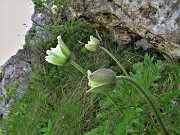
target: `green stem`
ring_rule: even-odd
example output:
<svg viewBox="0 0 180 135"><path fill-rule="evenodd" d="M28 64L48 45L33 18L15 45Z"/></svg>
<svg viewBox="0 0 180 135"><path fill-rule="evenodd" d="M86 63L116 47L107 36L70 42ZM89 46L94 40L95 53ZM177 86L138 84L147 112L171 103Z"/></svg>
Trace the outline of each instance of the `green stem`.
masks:
<svg viewBox="0 0 180 135"><path fill-rule="evenodd" d="M125 69L120 62L116 59L112 53L105 48L101 46L100 48L104 51L114 60L115 60L118 65L122 70L125 75L128 76L129 76L129 75Z"/></svg>
<svg viewBox="0 0 180 135"><path fill-rule="evenodd" d="M110 95L111 94L105 94L111 101L114 105L116 109L118 109L122 114L122 112L119 108L118 106Z"/></svg>
<svg viewBox="0 0 180 135"><path fill-rule="evenodd" d="M137 82L130 78L125 76L117 76L117 78L116 76L117 80L126 80L133 84L136 88L144 97L147 102L151 107L153 110L155 116L160 125L160 127L161 127L164 134L165 135L169 135L168 131L160 115L160 114L156 108L154 104L146 92Z"/></svg>
<svg viewBox="0 0 180 135"><path fill-rule="evenodd" d="M87 76L87 74L85 70L80 66L78 64L71 60L70 63L71 64L80 71L86 76Z"/></svg>

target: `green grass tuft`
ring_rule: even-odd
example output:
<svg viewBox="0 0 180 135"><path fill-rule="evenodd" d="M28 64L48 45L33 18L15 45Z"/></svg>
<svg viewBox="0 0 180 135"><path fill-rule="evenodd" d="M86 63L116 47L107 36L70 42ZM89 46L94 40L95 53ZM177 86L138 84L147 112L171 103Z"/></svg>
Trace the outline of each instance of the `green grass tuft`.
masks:
<svg viewBox="0 0 180 135"><path fill-rule="evenodd" d="M53 33L46 41L39 41L31 46L30 38L27 41L26 47L32 49L36 60L33 64L32 75L27 85L26 93L22 98L18 100L12 105L10 113L7 119L3 122L7 135L31 135L29 134L38 135L46 134L53 135L65 134L78 135L84 134L87 135L106 135L110 134L115 135L138 134L157 134L159 131L159 126L156 121L150 108L146 103L141 94L137 93L129 83L123 81L119 82L116 90L111 95L115 100L121 110L121 112L113 106L112 102L102 95L98 94L87 94L84 92L88 89L87 82L87 78L76 69L69 64L62 67L58 67L45 62L44 58L46 50L57 45L57 36L61 34L63 40L73 53L72 59L82 66L86 70L90 69L92 71L96 70L103 67L110 68L115 71L120 76L122 72L113 60L100 50L96 53L88 52L84 47L83 43L87 43L90 35L96 36L95 34L95 30L92 28L82 20L73 19L66 22L61 26L56 24L51 26ZM168 63L162 60L156 60L149 56L142 50L131 47L118 48L116 44L112 42L111 36L102 30L100 33L104 42L104 46L112 52L131 74L131 77L139 83L156 102L155 103L162 115L162 117L169 130L172 135L178 134L179 102L180 67L179 63Z"/></svg>

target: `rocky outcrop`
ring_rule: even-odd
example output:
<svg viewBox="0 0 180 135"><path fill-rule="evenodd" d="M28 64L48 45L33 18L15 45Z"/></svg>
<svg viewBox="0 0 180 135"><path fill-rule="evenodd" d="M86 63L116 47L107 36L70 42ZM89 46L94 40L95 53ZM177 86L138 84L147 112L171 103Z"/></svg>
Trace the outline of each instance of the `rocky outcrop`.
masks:
<svg viewBox="0 0 180 135"><path fill-rule="evenodd" d="M0 73L0 79L1 77L0 84L0 115L1 117L5 117L9 114L9 109L14 100L19 98L24 94L26 85L30 76L31 72L31 65L34 60L35 62L35 58L31 49L32 48L25 48L21 50L20 50L13 56L9 58L7 62L2 65L2 73ZM44 27L44 24L48 23L49 19L45 14L38 12L35 8L35 11L32 16L31 19L33 23L32 26L28 32L27 31L26 38L27 42L32 45L37 43L41 41L42 40L46 40L49 36L48 32L41 32L37 29Z"/></svg>
<svg viewBox="0 0 180 135"><path fill-rule="evenodd" d="M1 66L2 68L2 73L0 73L0 117L4 117L8 115L9 111L9 108L14 101L14 100L19 98L24 94L26 85L31 74L31 64L35 61L35 57L31 49L26 47L23 49L18 51L15 55L10 58L9 58L7 62ZM51 14L47 14L46 12L40 12L36 6L35 4L35 10L32 16L31 17L32 22L33 22L32 26L26 35L26 44L34 45L40 43L38 42L44 41L48 39L48 37L52 35L51 29L48 28L48 23L54 19L55 15ZM62 10L63 11L59 13L59 16L63 16L66 17L62 20L66 22L67 16L63 14L66 11ZM47 7L45 8L50 9L54 5L50 4L45 6Z"/></svg>
<svg viewBox="0 0 180 135"><path fill-rule="evenodd" d="M31 49L32 48L25 48L17 51L16 55L15 55L8 59L8 61L1 66L2 68L2 72L0 75L1 80L0 81L0 116L3 117L7 116L9 112L9 108L14 101L14 100L19 98L24 94L26 85L30 76L31 72L31 65L34 60L35 62L35 58ZM26 43L33 45L43 40L47 40L51 33L47 30L43 31L38 30L41 28L46 29L45 26L50 21L50 17L45 14L40 12L35 8L35 10L32 16L31 17L32 22L33 22L32 26L26 35Z"/></svg>
<svg viewBox="0 0 180 135"><path fill-rule="evenodd" d="M13 101L21 96L24 92L25 85L29 76L31 72L31 66L30 66L33 61L32 52L28 49L22 49L24 50L19 50L16 55L12 56L6 63L1 66L2 68L3 69L1 74L0 93L1 100L0 101L0 116L7 116L8 112L9 112L9 108Z"/></svg>
<svg viewBox="0 0 180 135"><path fill-rule="evenodd" d="M96 26L103 27L109 30L114 36L118 44L122 45L133 40L136 34L137 35L147 40L152 46L154 48L158 50L170 58L180 59L180 37L179 39L180 33L180 0L170 0L172 1L166 0L75 0L77 1L72 1L69 7L74 16L79 16L85 18L89 22Z"/></svg>

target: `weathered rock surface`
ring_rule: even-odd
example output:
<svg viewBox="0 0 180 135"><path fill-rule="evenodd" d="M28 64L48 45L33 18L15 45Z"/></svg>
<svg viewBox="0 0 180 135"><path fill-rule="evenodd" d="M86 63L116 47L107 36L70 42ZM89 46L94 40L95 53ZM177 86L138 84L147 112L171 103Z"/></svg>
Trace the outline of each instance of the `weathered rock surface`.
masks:
<svg viewBox="0 0 180 135"><path fill-rule="evenodd" d="M43 40L47 40L50 35L50 31L49 33L50 30L47 29L46 28L45 24L49 24L48 23L50 20L50 15L49 17L45 14L40 12L35 9L35 10L32 16L31 17L32 22L33 22L32 26L27 33L26 36L30 36L30 39L32 40L28 41L30 44L35 44ZM41 31L39 30L41 29L45 29L47 30Z"/></svg>
<svg viewBox="0 0 180 135"><path fill-rule="evenodd" d="M3 117L8 115L10 105L13 103L14 99L19 98L24 92L25 85L28 78L30 74L31 68L31 66L30 66L33 61L32 52L28 49L22 49L24 50L19 50L16 55L12 56L6 63L1 66L3 70L2 71L1 75L0 92L0 98L1 96L0 103L0 117L1 115ZM17 86L12 86L15 84Z"/></svg>
<svg viewBox="0 0 180 135"><path fill-rule="evenodd" d="M25 91L26 83L28 80L30 76L31 70L31 64L35 59L32 50L27 48L18 51L15 55L10 58L9 58L7 62L1 66L3 70L3 71L0 75L1 80L0 81L0 115L1 117L5 117L8 115L10 106L11 106L15 99L19 98L23 95ZM51 17L46 15L46 14L39 12L35 7L35 11L31 17L32 22L33 22L32 26L26 35L26 40L28 40L28 36L30 37L30 41L25 41L32 45L37 43L43 40L47 40L50 35L50 33L48 30L44 31L40 31L39 28L47 29L45 27L45 25L49 22ZM9 94L8 86L9 88L10 86L11 92L13 94ZM13 86L16 83L18 83L16 87L14 89Z"/></svg>
<svg viewBox="0 0 180 135"><path fill-rule="evenodd" d="M27 48L23 48L25 49L20 50L13 56L8 59L7 62L2 65L2 73L0 73L0 117L5 117L7 116L9 112L9 108L14 101L14 99L20 98L24 93L25 92L26 82L27 82L31 72L31 63L35 60L33 54L32 50ZM31 40L27 42L34 44L39 41L41 40L45 40L47 39L49 35L47 33L43 33L38 30L40 27L44 27L44 24L49 21L49 17L48 19L44 14L39 12L35 9L35 11L32 16L31 19L33 21L32 28L27 32L26 36L30 36ZM15 82L16 84L15 88L14 86Z"/></svg>
<svg viewBox="0 0 180 135"><path fill-rule="evenodd" d="M23 49L18 51L15 55L10 58L9 58L7 62L1 66L3 70L3 71L0 75L0 115L1 117L5 117L8 115L10 106L11 106L15 99L19 98L23 95L25 91L26 83L28 80L30 76L31 70L31 63L35 60L32 52L31 49L25 48ZM33 22L32 26L28 32L27 32L26 36L29 36L31 38L29 42L30 44L34 44L42 40L46 40L49 36L48 32L41 32L37 29L42 28L43 28L45 24L49 22L49 17L46 15L37 11L35 7L35 10L31 18L32 22ZM13 86L16 82L17 83L17 85L14 89ZM11 90L11 94L9 94L8 86ZM25 38L28 39L27 37Z"/></svg>
<svg viewBox="0 0 180 135"><path fill-rule="evenodd" d="M153 45L151 46L162 52L167 56L171 58L176 58L180 59L180 37L179 39L180 33L180 0L170 0L172 1L166 0L75 0L77 1L72 1L70 5L69 4L70 9L74 16L79 16L84 18L88 21L94 25L106 28L113 33L119 44L125 44L129 41L132 41L134 34L141 36L143 38L148 39L146 40Z"/></svg>
<svg viewBox="0 0 180 135"><path fill-rule="evenodd" d="M0 117L4 117L8 115L9 111L9 108L15 99L19 98L23 95L25 91L26 83L28 80L30 76L31 72L31 64L34 60L35 62L35 57L33 54L32 50L29 48L25 48L21 50L20 50L13 56L4 64L1 66L3 71L0 75ZM33 45L45 40L47 40L49 36L53 35L52 34L51 30L47 27L49 22L53 20L55 21L53 14L46 14L45 12L41 12L37 9L35 4L35 10L32 16L31 17L32 22L33 22L32 26L26 35L26 39L29 44ZM65 11L63 10L61 11L59 15L63 20L64 21L66 21L66 17L68 16L64 15L64 19L62 17ZM48 5L45 6L49 6L46 8L51 8L53 5L52 4ZM15 89L13 85L16 83ZM8 87L10 87L10 92ZM40 30L40 28L42 29L44 30Z"/></svg>

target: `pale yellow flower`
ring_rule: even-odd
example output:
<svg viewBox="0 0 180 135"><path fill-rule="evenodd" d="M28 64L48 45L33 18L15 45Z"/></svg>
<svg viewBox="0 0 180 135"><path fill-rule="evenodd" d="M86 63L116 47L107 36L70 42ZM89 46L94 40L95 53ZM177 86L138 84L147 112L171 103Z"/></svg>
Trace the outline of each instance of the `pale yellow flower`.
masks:
<svg viewBox="0 0 180 135"><path fill-rule="evenodd" d="M45 60L50 63L56 65L61 66L67 64L69 61L71 56L71 52L64 42L62 41L61 36L59 36L57 37L58 41L58 46L57 44L56 48L51 48L51 50L47 50L46 52L48 55L49 56L45 56Z"/></svg>
<svg viewBox="0 0 180 135"><path fill-rule="evenodd" d="M90 36L90 41L88 41L88 44L85 44L85 48L90 51L97 51L99 49L100 45L100 41L96 38L92 36Z"/></svg>

